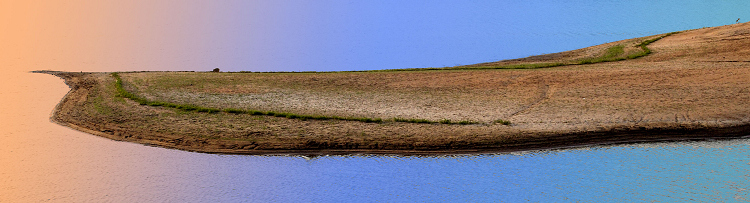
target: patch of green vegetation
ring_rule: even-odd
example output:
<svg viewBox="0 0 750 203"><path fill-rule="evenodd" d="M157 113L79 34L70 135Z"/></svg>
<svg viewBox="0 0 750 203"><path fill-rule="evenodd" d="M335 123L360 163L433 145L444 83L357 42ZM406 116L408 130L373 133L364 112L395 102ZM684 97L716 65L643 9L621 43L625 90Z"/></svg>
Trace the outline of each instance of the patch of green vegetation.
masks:
<svg viewBox="0 0 750 203"><path fill-rule="evenodd" d="M246 113L246 111L239 109L225 108L227 109L222 110L227 113L238 114L242 114Z"/></svg>
<svg viewBox="0 0 750 203"><path fill-rule="evenodd" d="M109 116L113 115L113 109L103 103L106 101L101 96L97 96L97 97L89 99L94 109L98 113L103 115L107 115Z"/></svg>
<svg viewBox="0 0 750 203"><path fill-rule="evenodd" d="M115 97L112 99L116 102L120 103L124 103L127 101L122 97Z"/></svg>
<svg viewBox="0 0 750 203"><path fill-rule="evenodd" d="M499 119L497 120L496 120L492 123L495 123L505 125L510 125L511 123L512 122L505 120Z"/></svg>
<svg viewBox="0 0 750 203"><path fill-rule="evenodd" d="M608 62L625 60L627 58L623 57L620 57L620 55L624 54L624 45L618 45L610 47L609 47L603 55L599 57L595 58L589 58L578 61L577 64L591 64L604 62Z"/></svg>
<svg viewBox="0 0 750 203"><path fill-rule="evenodd" d="M397 118L393 118L393 121L396 122L416 123L420 123L431 124L436 122L425 119L415 119Z"/></svg>
<svg viewBox="0 0 750 203"><path fill-rule="evenodd" d="M396 117L398 118L393 118L393 121L396 122L416 123L431 124L439 123L440 124L455 124L462 125L477 124L478 122L471 121L467 120L457 121L459 122L453 122L452 120L448 119L442 119L438 121L433 121L425 119L412 119L400 118Z"/></svg>
<svg viewBox="0 0 750 203"><path fill-rule="evenodd" d="M643 42L638 45L643 51L638 53L632 54L627 56L628 59L633 59L642 57L648 55L652 52L647 46L648 45L665 37L675 34L680 33L678 32L671 32L673 33L668 33L662 36L649 40L647 40Z"/></svg>
<svg viewBox="0 0 750 203"><path fill-rule="evenodd" d="M97 93L95 97L94 94L89 94L86 103L92 107L90 110L94 111L98 114L109 116L113 116L117 113L109 104L113 101L117 101L116 97L111 100L109 98L105 98L102 94L98 94ZM94 87L93 91L97 92L108 91L112 91L115 89L114 85L109 84L102 87Z"/></svg>
<svg viewBox="0 0 750 203"><path fill-rule="evenodd" d="M620 55L625 53L624 50L624 45L618 45L608 48L603 58L614 58Z"/></svg>

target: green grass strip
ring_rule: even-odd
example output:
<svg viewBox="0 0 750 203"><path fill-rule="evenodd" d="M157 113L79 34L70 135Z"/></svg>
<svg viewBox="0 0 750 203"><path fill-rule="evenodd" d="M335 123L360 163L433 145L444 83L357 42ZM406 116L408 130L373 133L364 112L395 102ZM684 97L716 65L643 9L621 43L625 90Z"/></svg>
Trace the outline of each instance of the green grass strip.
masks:
<svg viewBox="0 0 750 203"><path fill-rule="evenodd" d="M671 32L673 33L668 33L660 37L649 40L647 40L638 45L638 46L642 48L643 52L638 53L627 56L628 59L633 59L642 57L648 55L653 52L646 46L665 37L675 34L680 33L678 32Z"/></svg>
<svg viewBox="0 0 750 203"><path fill-rule="evenodd" d="M488 66L466 67L455 67L433 68L418 68L396 69L373 70L363 71L340 71L343 72L390 72L413 71L434 71L457 70L475 70L498 69L529 69L548 68L562 66L571 65L573 64L559 63L537 63L535 64L520 64L497 66Z"/></svg>
<svg viewBox="0 0 750 203"><path fill-rule="evenodd" d="M622 57L616 57L624 54L624 45L618 45L608 48L605 54L601 57L585 59L573 62L561 63L545 63L523 64L504 65L496 66L457 67L429 68L418 68L396 69L373 70L359 71L335 71L338 72L388 72L411 71L428 71L461 70L475 70L498 69L529 69L548 68L573 65L595 64L596 63L620 61L630 59L634 59L649 55L653 52L646 46L649 44L671 35L679 33L679 32L672 32L656 38L645 41L636 46L640 47L643 51ZM307 71L311 73L316 71Z"/></svg>
<svg viewBox="0 0 750 203"><path fill-rule="evenodd" d="M649 55L653 52L646 46L649 44L668 36L679 33L679 31L677 32L668 33L662 36L649 40L643 42L636 46L640 47L643 51L634 53L624 57L616 57L624 53L624 45L618 45L608 48L605 54L601 57L584 59L577 61L564 63L560 62L556 63L545 63L523 64L518 64L494 66L483 66L467 67L463 66L455 67L445 67L437 68L433 67L427 68L415 68L393 69L372 70L350 71L324 71L320 72L316 71L307 71L293 72L285 71L263 72L240 71L239 73L338 73L361 72L391 72L414 71L434 71L457 70L475 70L498 69L529 69L548 68L573 65L595 64L596 63L620 61L630 59L634 59ZM225 72L229 74L233 72Z"/></svg>
<svg viewBox="0 0 750 203"><path fill-rule="evenodd" d="M221 109L201 107L189 104L179 104L157 101L152 101L139 97L134 94L129 92L124 89L122 80L118 73L112 73L111 75L116 79L115 84L117 92L116 96L130 99L142 105L167 107L187 111L214 113L222 112L236 114L244 114L282 117L291 119L308 120L333 120L356 121L368 123L382 123L384 120L380 118L349 117L314 115L303 115L285 112L280 112L268 111L266 112L254 110L248 110L229 108ZM393 121L396 122L419 123L432 124L438 123L443 124L457 124L461 125L476 124L479 122L467 121L451 122L450 120L444 119L438 122L422 119L412 119L394 118Z"/></svg>
<svg viewBox="0 0 750 203"><path fill-rule="evenodd" d="M606 62L619 61L627 59L624 57L616 57L624 53L624 45L617 45L611 47L607 49L606 53L602 56L601 57L584 59L581 60L574 64L592 64Z"/></svg>

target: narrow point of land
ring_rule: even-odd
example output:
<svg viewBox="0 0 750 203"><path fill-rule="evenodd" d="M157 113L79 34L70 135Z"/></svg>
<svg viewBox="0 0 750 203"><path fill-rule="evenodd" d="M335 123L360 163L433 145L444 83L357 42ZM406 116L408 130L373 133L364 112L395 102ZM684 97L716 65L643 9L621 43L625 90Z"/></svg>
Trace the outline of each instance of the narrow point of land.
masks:
<svg viewBox="0 0 750 203"><path fill-rule="evenodd" d="M41 71L63 78L72 89L56 107L51 119L55 122L78 130L112 139L198 152L241 154L393 154L412 155L486 153L571 147L587 145L671 140L697 140L744 137L750 130L750 71L750 24L745 23L624 40L571 51L510 60L455 67L397 70L336 72L276 73L152 72L88 73Z"/></svg>

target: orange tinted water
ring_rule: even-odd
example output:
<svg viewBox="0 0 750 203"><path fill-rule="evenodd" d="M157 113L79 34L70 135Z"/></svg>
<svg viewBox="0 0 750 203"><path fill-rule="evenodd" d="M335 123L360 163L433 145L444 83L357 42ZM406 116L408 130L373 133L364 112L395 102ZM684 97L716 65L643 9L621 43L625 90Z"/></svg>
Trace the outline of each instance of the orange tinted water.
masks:
<svg viewBox="0 0 750 203"><path fill-rule="evenodd" d="M190 176L194 174L181 174L179 169L195 162L187 163L185 157L189 153L113 141L72 130L52 123L48 119L52 109L69 88L58 78L50 75L25 73L25 71L11 70L3 73L0 91L0 130L0 187L0 202L32 202L48 200L59 200L77 202L83 201L124 200L135 198L142 200L152 200L176 198L166 194L154 194L160 188L152 183L180 181L180 176ZM170 184L169 188L176 191L188 192L192 189L184 184ZM152 197L159 199L148 199Z"/></svg>

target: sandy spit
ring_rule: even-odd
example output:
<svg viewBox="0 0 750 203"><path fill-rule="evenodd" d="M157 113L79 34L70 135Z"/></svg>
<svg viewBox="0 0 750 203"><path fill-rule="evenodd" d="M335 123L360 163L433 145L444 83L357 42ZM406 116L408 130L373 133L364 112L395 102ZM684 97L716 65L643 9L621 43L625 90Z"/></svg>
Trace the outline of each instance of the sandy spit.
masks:
<svg viewBox="0 0 750 203"><path fill-rule="evenodd" d="M124 85L128 91L153 100L218 108L231 108L289 112L301 114L353 116L382 118L388 121L382 123L330 120L304 120L243 114L187 112L170 108L146 106L116 96L113 77L108 73L82 73L39 71L62 77L71 89L54 110L51 121L77 130L117 140L205 153L248 154L291 154L314 155L343 154L384 154L417 155L492 153L609 144L662 141L723 139L746 137L750 131L750 41L750 23L732 25L686 31L666 37L648 46L654 51L646 57L622 61L529 70L484 70L325 73L225 73L147 72L121 73ZM650 37L615 42L567 52L483 64L513 64L569 61L596 57L612 46L623 45L627 54L638 50L632 46ZM387 120L397 118L469 120L479 122L472 125L423 124L392 122ZM509 120L511 125L494 124L496 119Z"/></svg>

